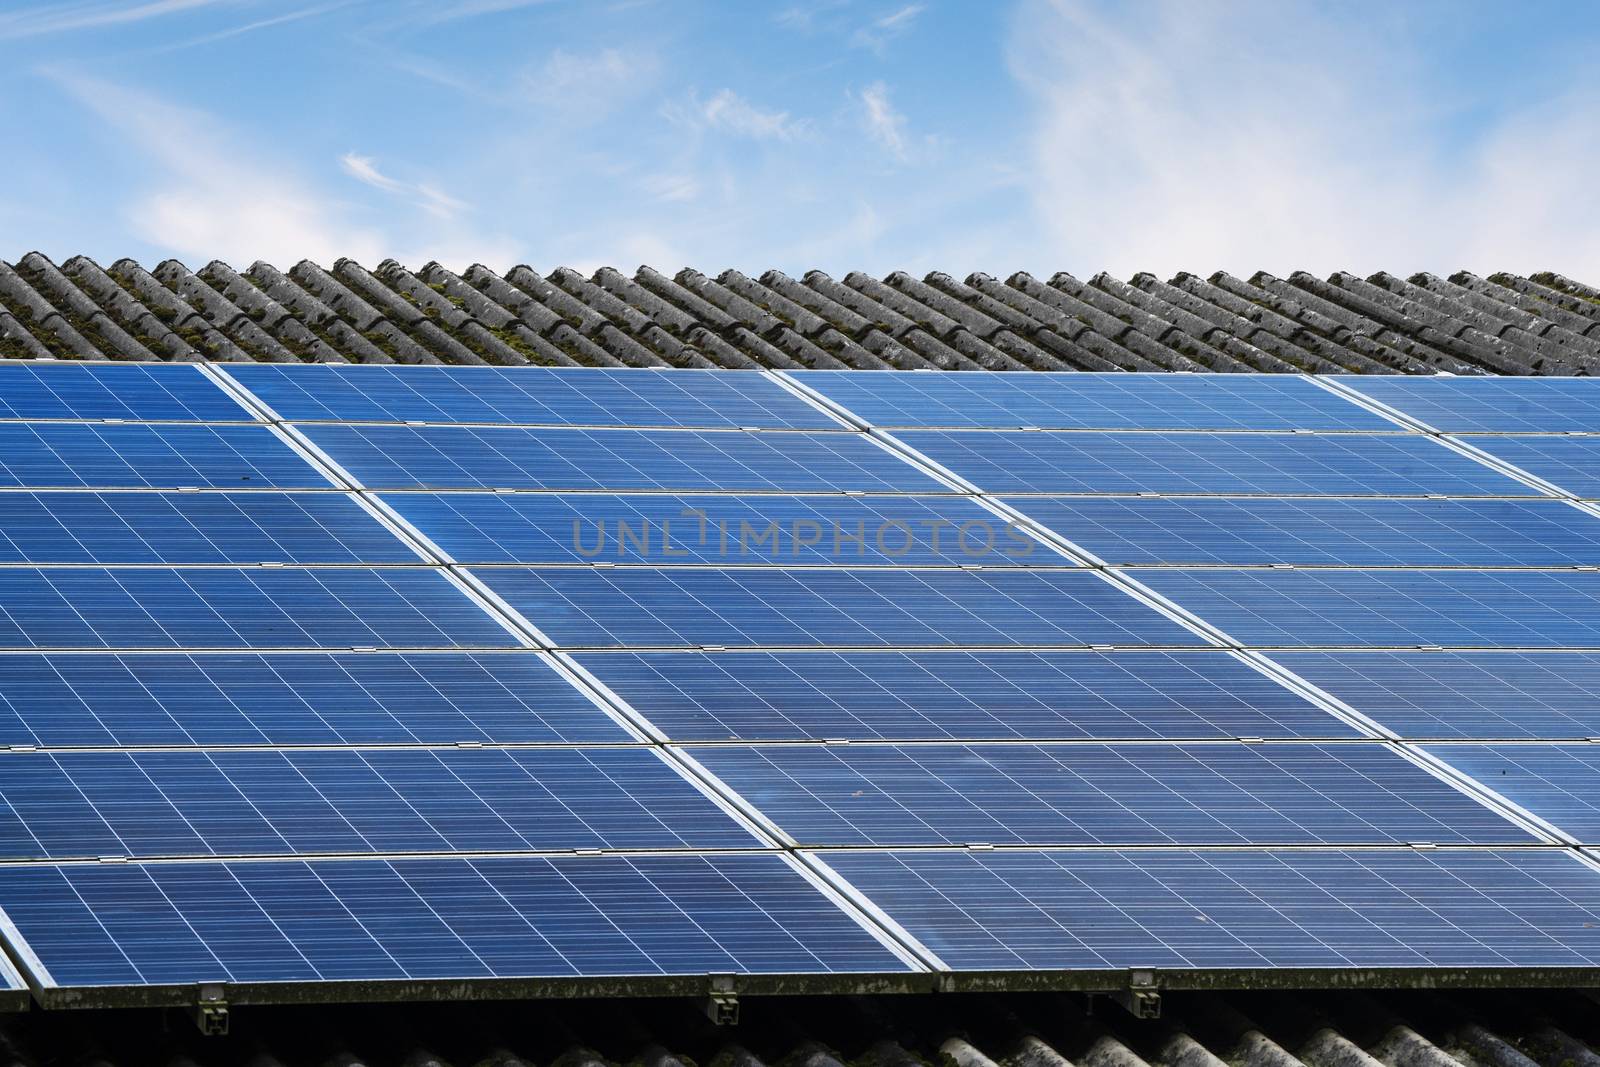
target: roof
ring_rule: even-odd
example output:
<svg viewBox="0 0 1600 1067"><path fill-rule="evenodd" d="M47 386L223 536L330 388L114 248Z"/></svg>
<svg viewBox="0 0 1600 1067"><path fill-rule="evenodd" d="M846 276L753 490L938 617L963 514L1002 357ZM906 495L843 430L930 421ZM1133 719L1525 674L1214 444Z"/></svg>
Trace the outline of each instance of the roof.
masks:
<svg viewBox="0 0 1600 1067"><path fill-rule="evenodd" d="M260 261L242 273L217 260L196 271L173 259L148 269L128 258L104 267L81 255L57 265L36 252L0 266L0 357L29 358L465 363L619 366L1044 370L1202 370L1300 372L1590 374L1600 368L1600 290L1557 274L1474 276L1313 274L1197 275L1078 278L1062 272L1050 278L891 274L880 280L856 271L837 280L817 270L796 279L774 270L753 279L733 269L711 277L689 268L670 276L642 266L631 277L607 267L588 276L564 267L543 275L523 265L498 274L478 264L458 275L434 262L413 270L387 259L372 270L345 258L326 267L304 260L286 271Z"/></svg>

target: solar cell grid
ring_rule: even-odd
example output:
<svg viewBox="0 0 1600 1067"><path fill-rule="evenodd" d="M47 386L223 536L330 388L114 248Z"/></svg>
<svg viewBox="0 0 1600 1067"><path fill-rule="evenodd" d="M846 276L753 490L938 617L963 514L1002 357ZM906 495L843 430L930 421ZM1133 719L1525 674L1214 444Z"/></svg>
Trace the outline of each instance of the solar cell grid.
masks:
<svg viewBox="0 0 1600 1067"><path fill-rule="evenodd" d="M0 621L0 649L417 648L516 647L516 639L440 574L424 568L9 568L0 568L0 603L6 606Z"/></svg>
<svg viewBox="0 0 1600 1067"><path fill-rule="evenodd" d="M1532 835L1380 744L1311 745L1302 743L979 745L945 743L925 745L694 746L691 754L805 847L965 845L1300 845L1519 844L1533 842Z"/></svg>
<svg viewBox="0 0 1600 1067"><path fill-rule="evenodd" d="M1548 653L1415 651L1411 652L1275 652L1273 659L1401 736L1422 739L1581 739L1600 736L1600 655L1575 652Z"/></svg>
<svg viewBox="0 0 1600 1067"><path fill-rule="evenodd" d="M329 489L331 483L264 426L232 425L37 423L0 423L0 487L171 489L188 487L226 489Z"/></svg>
<svg viewBox="0 0 1600 1067"><path fill-rule="evenodd" d="M253 416L193 364L42 362L7 360L0 364L0 419L102 419L208 421L247 421Z"/></svg>
<svg viewBox="0 0 1600 1067"><path fill-rule="evenodd" d="M1012 501L1025 514L1110 563L1262 565L1273 564L1365 566L1557 567L1600 564L1600 518L1557 500L1396 500L1316 498L1026 498Z"/></svg>
<svg viewBox="0 0 1600 1067"><path fill-rule="evenodd" d="M292 653L0 654L0 746L190 746L624 742L631 736L534 652Z"/></svg>
<svg viewBox="0 0 1600 1067"><path fill-rule="evenodd" d="M1600 500L1600 436L1524 435L1462 436L1461 440L1546 481L1566 492L1585 499Z"/></svg>
<svg viewBox="0 0 1600 1067"><path fill-rule="evenodd" d="M456 562L468 564L626 562L671 565L911 565L1064 566L1072 563L1009 522L968 499L931 496L741 496L657 494L404 494L383 497L399 514Z"/></svg>
<svg viewBox="0 0 1600 1067"><path fill-rule="evenodd" d="M1133 651L1103 652L721 652L583 653L575 661L675 741L905 740L1038 740L1100 738L1338 738L1355 736L1356 730L1225 653Z"/></svg>
<svg viewBox="0 0 1600 1067"><path fill-rule="evenodd" d="M1388 496L1538 496L1538 492L1420 434L1257 434L1057 432L953 432L910 430L895 434L901 441L987 492L1001 494L1136 494Z"/></svg>
<svg viewBox="0 0 1600 1067"><path fill-rule="evenodd" d="M195 981L246 983L733 974L896 973L909 968L775 854L731 854L294 861L0 867L0 906L49 967L48 988L181 985L191 994Z"/></svg>
<svg viewBox="0 0 1600 1067"><path fill-rule="evenodd" d="M334 493L60 492L0 493L0 562L46 564L245 564L265 562L308 564L416 564L422 559L347 495Z"/></svg>
<svg viewBox="0 0 1600 1067"><path fill-rule="evenodd" d="M1202 639L1089 572L1028 568L895 570L617 567L613 568L495 568L476 571L477 577L561 647L800 647L1088 645L1092 644L1199 645Z"/></svg>
<svg viewBox="0 0 1600 1067"><path fill-rule="evenodd" d="M585 749L352 749L35 753L0 755L0 858L67 860L110 856L206 858L216 856L556 851L583 849L736 849L761 843L647 747Z"/></svg>
<svg viewBox="0 0 1600 1067"><path fill-rule="evenodd" d="M307 437L369 489L610 489L617 490L942 492L945 487L891 453L852 433L748 433L736 431L548 429L333 425L311 424L302 427Z"/></svg>
<svg viewBox="0 0 1600 1067"><path fill-rule="evenodd" d="M532 425L740 427L837 429L840 424L759 372L679 369L669 373L598 368L474 367L246 363L224 370L287 421L375 421L478 422Z"/></svg>
<svg viewBox="0 0 1600 1067"><path fill-rule="evenodd" d="M1345 647L1600 648L1600 573L1568 571L1418 570L1248 570L1145 568L1128 571L1142 583L1251 647Z"/></svg>
<svg viewBox="0 0 1600 1067"><path fill-rule="evenodd" d="M1587 846L1600 843L1600 745L1540 743L1526 744L1446 744L1427 745L1429 752Z"/></svg>
<svg viewBox="0 0 1600 1067"><path fill-rule="evenodd" d="M1119 429L1261 429L1392 430L1395 424L1298 376L1234 374L1017 373L955 374L898 372L799 371L785 373L870 423L884 427Z"/></svg>
<svg viewBox="0 0 1600 1067"><path fill-rule="evenodd" d="M1600 960L1600 875L1563 850L1349 850L1225 851L840 851L821 854L833 866L955 971L1139 968L1307 968L1594 967Z"/></svg>
<svg viewBox="0 0 1600 1067"><path fill-rule="evenodd" d="M1557 433L1573 431L1600 432L1600 380L1582 377L1343 375L1336 380L1365 396L1380 401L1443 432L1534 432Z"/></svg>

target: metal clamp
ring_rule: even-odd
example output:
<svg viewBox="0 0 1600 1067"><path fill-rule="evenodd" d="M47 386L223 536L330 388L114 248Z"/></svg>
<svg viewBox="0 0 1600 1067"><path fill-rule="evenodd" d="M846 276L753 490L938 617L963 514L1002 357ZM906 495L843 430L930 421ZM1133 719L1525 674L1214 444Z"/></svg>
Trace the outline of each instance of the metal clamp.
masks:
<svg viewBox="0 0 1600 1067"><path fill-rule="evenodd" d="M734 980L732 975L713 975L710 979L710 992L702 1001L702 1009L708 1018L717 1026L738 1026L740 1014L738 998L734 990Z"/></svg>
<svg viewBox="0 0 1600 1067"><path fill-rule="evenodd" d="M192 1018L202 1034L206 1036L226 1036L229 1032L229 1009L225 996L224 987L220 984L203 984L198 988L196 1002L190 1009Z"/></svg>
<svg viewBox="0 0 1600 1067"><path fill-rule="evenodd" d="M1159 1019L1161 1015L1161 996L1158 989L1156 972L1152 969L1134 969L1129 972L1127 989L1112 992L1111 997L1132 1016L1137 1019Z"/></svg>

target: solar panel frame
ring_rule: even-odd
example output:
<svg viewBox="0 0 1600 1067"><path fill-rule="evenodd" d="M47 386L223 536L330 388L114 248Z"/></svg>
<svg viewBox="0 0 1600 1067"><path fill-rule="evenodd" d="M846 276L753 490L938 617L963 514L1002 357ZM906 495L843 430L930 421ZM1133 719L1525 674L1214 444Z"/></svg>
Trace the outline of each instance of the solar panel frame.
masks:
<svg viewBox="0 0 1600 1067"><path fill-rule="evenodd" d="M254 416L194 364L5 360L0 366L0 420L41 420L45 419L216 422L254 421Z"/></svg>
<svg viewBox="0 0 1600 1067"><path fill-rule="evenodd" d="M1582 435L1538 434L1461 435L1460 440L1545 481L1576 497L1589 500L1600 500L1600 434Z"/></svg>
<svg viewBox="0 0 1600 1067"><path fill-rule="evenodd" d="M489 423L531 426L668 426L714 428L839 429L842 424L764 375L741 370L675 369L670 373L632 368L601 368L247 363L220 369L284 420L296 422L380 422Z"/></svg>
<svg viewBox="0 0 1600 1067"><path fill-rule="evenodd" d="M1541 496L1545 495L1421 434L1387 434L1008 431L907 431L896 432L896 438L928 459L993 495L1096 495L1163 494L1217 496Z"/></svg>
<svg viewBox="0 0 1600 1067"><path fill-rule="evenodd" d="M1498 376L1337 375L1333 380L1365 397L1384 404L1442 432L1600 432L1600 383L1585 377Z"/></svg>
<svg viewBox="0 0 1600 1067"><path fill-rule="evenodd" d="M1022 497L1008 501L1030 518L1111 564L1350 566L1354 567L1560 567L1600 565L1600 518L1558 500L1211 497L1157 498L1081 497Z"/></svg>
<svg viewBox="0 0 1600 1067"><path fill-rule="evenodd" d="M608 568L536 567L483 568L471 573L559 648L652 647L889 647L1111 645L1197 646L1206 643L1192 631L1143 604L1085 569L1007 568L968 570L947 568L903 569L662 568L629 566Z"/></svg>
<svg viewBox="0 0 1600 1067"><path fill-rule="evenodd" d="M1392 430L1396 424L1300 376L1272 374L1178 374L991 372L980 375L949 375L913 372L783 371L785 376L816 392L868 423L884 428L938 426L956 428L1279 430Z"/></svg>
<svg viewBox="0 0 1600 1067"><path fill-rule="evenodd" d="M333 484L265 426L244 424L177 424L34 422L0 424L0 488L53 489L333 489Z"/></svg>
<svg viewBox="0 0 1600 1067"><path fill-rule="evenodd" d="M803 847L1076 846L1302 847L1431 844L1448 845L1517 845L1537 842L1532 834L1380 742L1317 744L1295 742L987 744L945 742L933 744L697 745L685 750Z"/></svg>

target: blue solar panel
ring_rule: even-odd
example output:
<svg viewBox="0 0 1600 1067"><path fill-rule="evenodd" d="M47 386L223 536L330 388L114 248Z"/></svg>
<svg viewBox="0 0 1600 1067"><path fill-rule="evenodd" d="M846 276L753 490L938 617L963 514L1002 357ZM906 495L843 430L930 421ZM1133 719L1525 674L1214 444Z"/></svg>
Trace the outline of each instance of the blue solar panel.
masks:
<svg viewBox="0 0 1600 1067"><path fill-rule="evenodd" d="M439 574L427 569L291 568L11 568L0 568L0 649L146 648L323 648L390 647L406 648L515 647L514 637Z"/></svg>
<svg viewBox="0 0 1600 1067"><path fill-rule="evenodd" d="M1448 432L1539 432L1600 431L1600 379L1579 377L1427 376L1385 376L1343 375L1337 380L1364 395L1388 405L1436 429Z"/></svg>
<svg viewBox="0 0 1600 1067"><path fill-rule="evenodd" d="M189 746L623 742L631 736L535 653L443 653L125 654L0 655L0 746Z"/></svg>
<svg viewBox="0 0 1600 1067"><path fill-rule="evenodd" d="M1124 429L1302 429L1335 430L1394 429L1394 424L1298 376L1234 374L1018 373L953 374L816 371L789 374L872 425L967 428Z"/></svg>
<svg viewBox="0 0 1600 1067"><path fill-rule="evenodd" d="M1282 570L1197 570L1150 569L1133 572L1135 578L1249 646L1412 647L1421 645L1524 648L1600 648L1600 573L1580 572L1439 570L1430 571Z"/></svg>
<svg viewBox="0 0 1600 1067"><path fill-rule="evenodd" d="M695 746L690 753L801 845L811 847L964 845L1271 845L1532 844L1532 835L1379 743L1323 745L1294 743L1228 744L1002 744Z"/></svg>
<svg viewBox="0 0 1600 1067"><path fill-rule="evenodd" d="M6 360L0 367L0 419L103 419L207 421L247 421L254 417L193 364L30 362Z"/></svg>
<svg viewBox="0 0 1600 1067"><path fill-rule="evenodd" d="M908 740L1036 740L1100 738L1157 739L1351 737L1357 731L1223 652L827 652L780 653L594 653L576 657L579 664L671 738L679 741Z"/></svg>
<svg viewBox="0 0 1600 1067"><path fill-rule="evenodd" d="M1600 499L1600 436L1526 435L1463 437L1463 441L1544 480L1573 495L1591 499Z"/></svg>
<svg viewBox="0 0 1600 1067"><path fill-rule="evenodd" d="M540 425L807 428L838 428L838 422L761 374L746 371L682 370L666 373L649 370L580 368L309 365L252 363L226 367L227 372L287 421L384 422L468 422Z"/></svg>
<svg viewBox="0 0 1600 1067"><path fill-rule="evenodd" d="M1202 639L1090 573L1032 568L884 570L743 568L725 569L620 567L616 568L483 569L477 576L560 646L569 648L741 646L800 647L1082 645L1086 644L1199 645Z"/></svg>
<svg viewBox="0 0 1600 1067"><path fill-rule="evenodd" d="M920 565L1071 565L1007 520L966 499L934 496L753 495L405 493L384 498L405 520L460 563L577 563L603 561L657 564Z"/></svg>
<svg viewBox="0 0 1600 1067"><path fill-rule="evenodd" d="M1140 493L1240 495L1417 496L1433 494L1468 496L1534 496L1537 492L1419 434L1212 434L982 431L970 432L908 431L898 435L902 441L989 493Z"/></svg>
<svg viewBox="0 0 1600 1067"><path fill-rule="evenodd" d="M264 426L226 426L44 423L0 423L0 487L57 488L177 488L188 487L237 489L270 488L329 488L330 483Z"/></svg>
<svg viewBox="0 0 1600 1067"><path fill-rule="evenodd" d="M730 854L232 862L0 867L0 905L39 957L48 975L37 975L47 987L162 986L194 983L688 975L755 973L813 974L906 972L908 967L776 854Z"/></svg>
<svg viewBox="0 0 1600 1067"><path fill-rule="evenodd" d="M304 433L369 489L583 489L714 491L942 491L942 485L891 453L852 433L609 430L307 425Z"/></svg>
<svg viewBox="0 0 1600 1067"><path fill-rule="evenodd" d="M1354 652L1350 653L1276 653L1272 659L1400 735L1408 738L1480 739L1562 739L1600 737L1600 655L1582 653L1418 652Z"/></svg>
<svg viewBox="0 0 1600 1067"><path fill-rule="evenodd" d="M214 856L551 851L582 849L715 849L755 847L760 841L648 747L580 749L364 749L34 753L0 755L0 857L11 859L76 859L112 856L205 858Z"/></svg>
<svg viewBox="0 0 1600 1067"><path fill-rule="evenodd" d="M1343 850L1313 849L1278 851L937 851L824 853L825 860L955 970L1306 968L1593 967L1600 963L1600 875L1563 850Z"/></svg>
<svg viewBox="0 0 1600 1067"><path fill-rule="evenodd" d="M1019 498L1013 503L1027 515L1111 563L1270 564L1385 566L1553 567L1600 564L1600 518L1558 501L1344 499L1326 498Z"/></svg>
<svg viewBox="0 0 1600 1067"><path fill-rule="evenodd" d="M0 493L0 563L180 564L286 562L306 564L417 563L420 558L347 495L335 493L185 493L64 491L48 493Z"/></svg>
<svg viewBox="0 0 1600 1067"><path fill-rule="evenodd" d="M1518 805L1587 845L1600 844L1600 745L1582 744L1444 744L1428 746L1426 750Z"/></svg>

